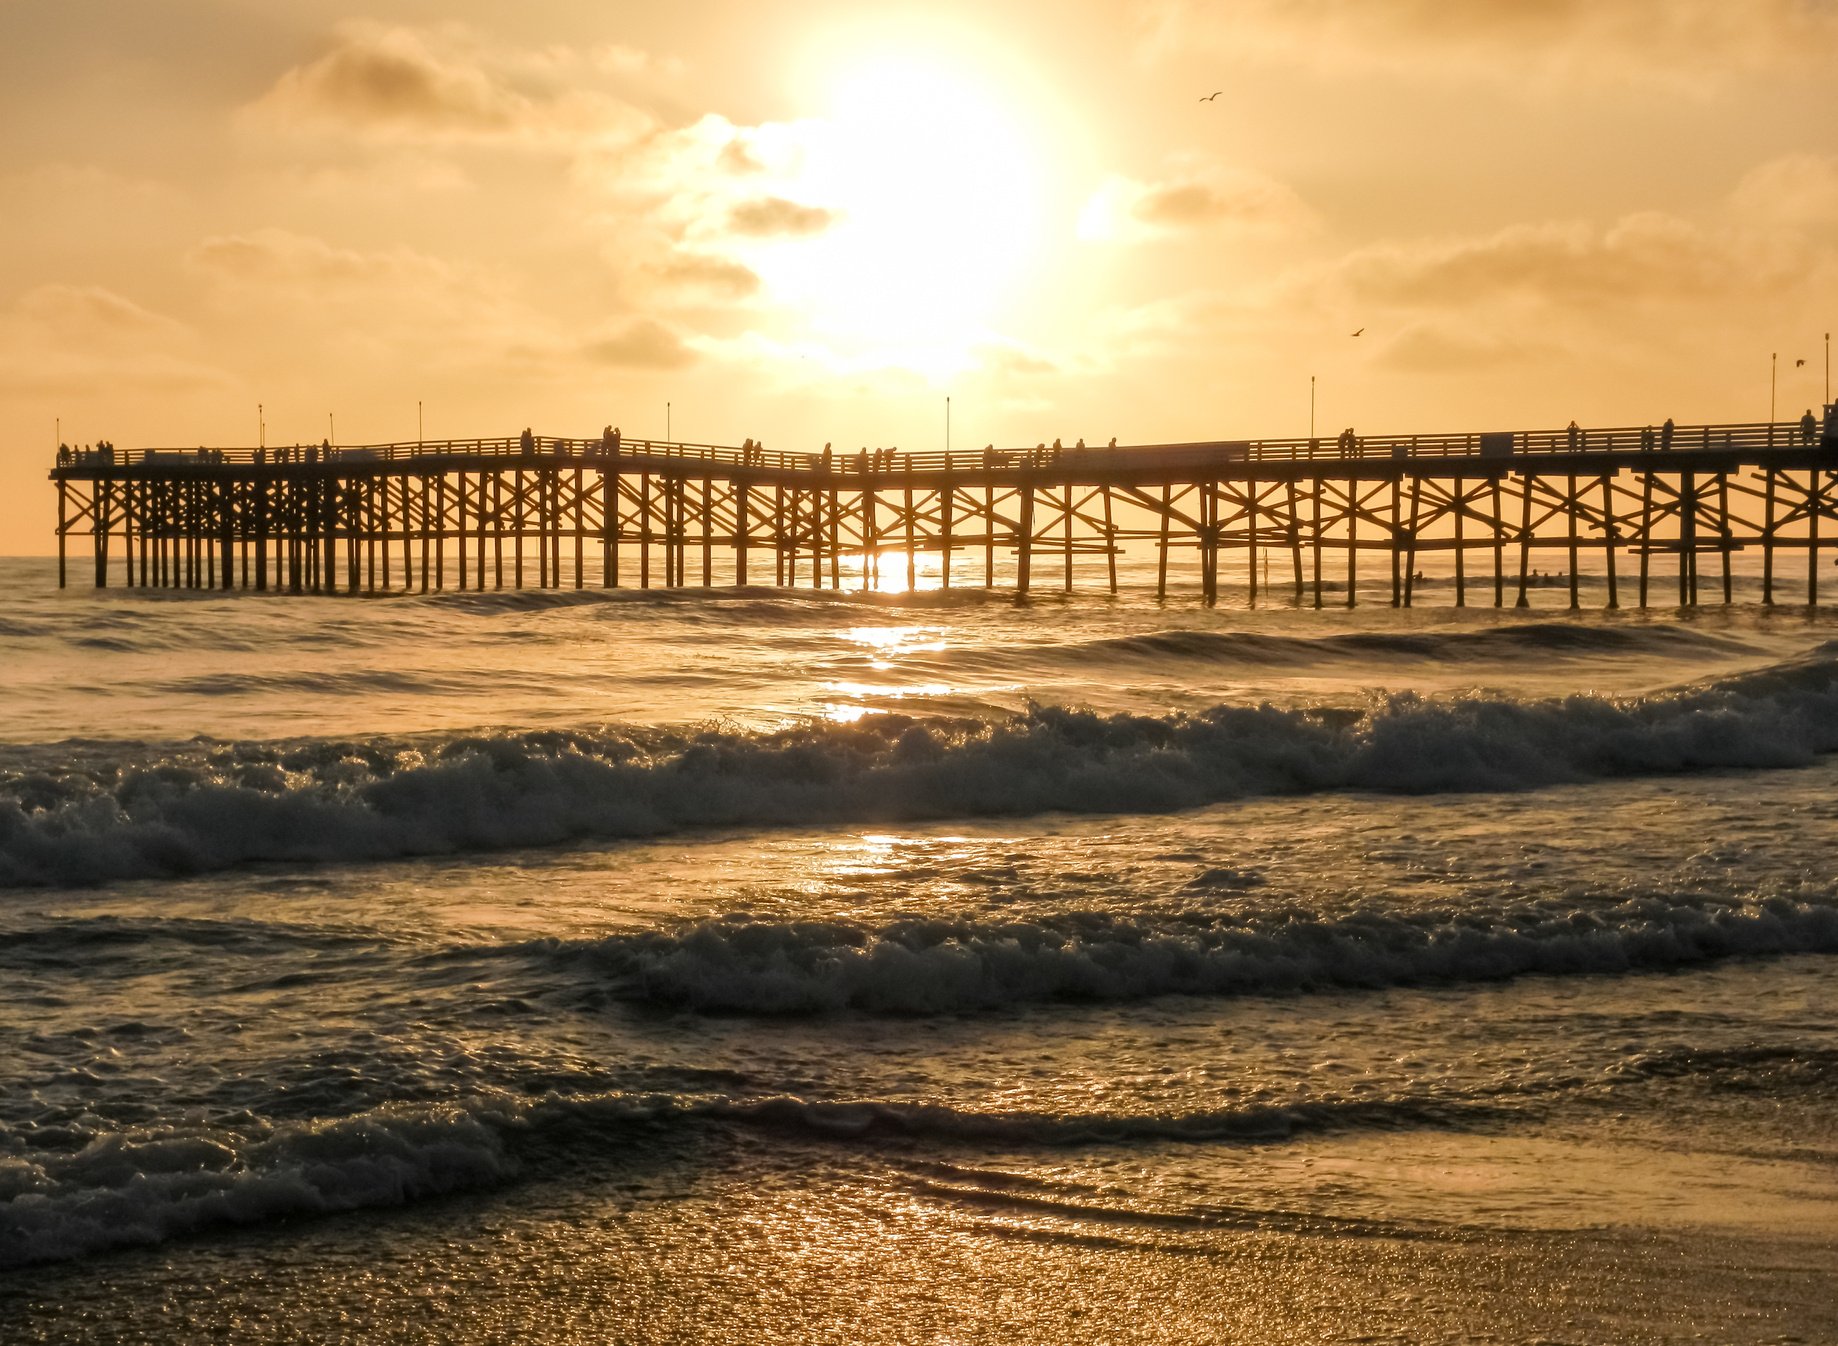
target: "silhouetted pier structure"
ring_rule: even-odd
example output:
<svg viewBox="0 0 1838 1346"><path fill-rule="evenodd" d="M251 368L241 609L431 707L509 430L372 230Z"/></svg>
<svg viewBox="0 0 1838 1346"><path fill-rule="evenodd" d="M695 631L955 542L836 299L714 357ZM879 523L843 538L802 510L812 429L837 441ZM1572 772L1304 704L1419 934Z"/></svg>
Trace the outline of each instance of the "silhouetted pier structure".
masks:
<svg viewBox="0 0 1838 1346"><path fill-rule="evenodd" d="M351 594L410 590L713 585L875 585L890 553L914 576L921 557L944 558L942 582L1071 589L1102 560L1103 583L1116 592L1118 552L1133 542L1154 549L1160 591L1189 574L1208 604L1218 601L1221 568L1243 573L1252 604L1271 565L1296 603L1354 602L1364 563L1389 567L1391 604L1410 606L1422 557L1452 552L1455 603L1525 604L1539 563L1560 565L1575 607L1585 569L1617 607L1631 581L1643 607L1654 587L1675 584L1678 605L1697 604L1706 557L1728 603L1733 552L1761 549L1763 602L1772 602L1783 561L1804 575L1806 602L1817 603L1820 552L1838 547L1838 421L1801 422L997 450L794 452L660 441L537 437L260 449L70 450L50 473L58 492L59 583L65 584L71 538L89 537L95 585L108 586L115 563L126 585Z"/></svg>

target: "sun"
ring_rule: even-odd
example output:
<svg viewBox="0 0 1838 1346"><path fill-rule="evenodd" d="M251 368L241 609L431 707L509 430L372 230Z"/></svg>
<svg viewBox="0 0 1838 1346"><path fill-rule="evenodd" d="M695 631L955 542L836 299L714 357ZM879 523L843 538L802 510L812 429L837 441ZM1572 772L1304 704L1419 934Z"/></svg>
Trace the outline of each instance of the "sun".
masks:
<svg viewBox="0 0 1838 1346"><path fill-rule="evenodd" d="M830 211L830 225L813 237L759 241L744 258L805 331L843 358L894 364L943 377L963 368L1034 274L1044 220L1043 157L994 84L969 63L954 63L946 53L911 49L858 52L837 64L823 114L800 124L802 151L790 189L797 199Z"/></svg>

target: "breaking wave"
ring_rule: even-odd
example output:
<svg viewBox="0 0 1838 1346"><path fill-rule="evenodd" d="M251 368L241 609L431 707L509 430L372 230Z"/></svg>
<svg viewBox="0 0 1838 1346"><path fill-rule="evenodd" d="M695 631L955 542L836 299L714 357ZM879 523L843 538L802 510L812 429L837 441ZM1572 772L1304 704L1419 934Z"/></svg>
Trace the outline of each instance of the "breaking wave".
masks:
<svg viewBox="0 0 1838 1346"><path fill-rule="evenodd" d="M1472 630L1343 633L1319 637L1298 637L1246 631L1173 630L1108 638L1059 648L1066 653L1248 664L1262 667L1370 664L1376 660L1445 663L1483 662L1526 657L1580 657L1625 656L1696 658L1709 654L1739 655L1753 652L1753 647L1734 637L1664 625L1609 625L1546 620Z"/></svg>
<svg viewBox="0 0 1838 1346"><path fill-rule="evenodd" d="M67 1152L40 1138L39 1147L0 1155L0 1271L161 1242L214 1229L407 1203L511 1180L524 1169L531 1142L569 1156L604 1148L604 1140L697 1125L724 1124L824 1141L906 1137L948 1143L1044 1146L1162 1140L1189 1142L1278 1139L1313 1130L1450 1124L1486 1105L1428 1098L1327 1099L1168 1115L977 1112L922 1102L809 1100L793 1096L650 1095L617 1093L527 1100L488 1098L435 1106L392 1106L344 1118L276 1126L255 1122L238 1131L200 1127L109 1134Z"/></svg>
<svg viewBox="0 0 1838 1346"><path fill-rule="evenodd" d="M1129 1001L1170 994L1221 996L1499 980L1527 974L1598 974L1683 967L1731 957L1838 952L1838 905L1778 898L1726 905L1648 898L1587 910L1357 912L1328 919L1295 912L1150 921L1085 914L1002 923L918 918L874 926L843 921L778 923L735 917L584 942L540 942L504 950L584 964L618 998L724 1013L803 1014L842 1010L914 1014L967 1011L1046 1001Z"/></svg>
<svg viewBox="0 0 1838 1346"><path fill-rule="evenodd" d="M1623 776L1802 766L1838 748L1838 653L1827 645L1808 658L1664 694L1625 698L1582 695L1547 700L1395 694L1355 711L1221 705L1199 713L1150 716L1037 706L1012 719L947 721L885 716L771 732L540 731L434 738L189 744L170 748L98 743L10 747L0 759L0 886L73 885L211 871L257 861L323 863L659 835L695 828L820 825L1070 812L1160 812L1256 796L1347 790L1411 793L1508 790Z"/></svg>

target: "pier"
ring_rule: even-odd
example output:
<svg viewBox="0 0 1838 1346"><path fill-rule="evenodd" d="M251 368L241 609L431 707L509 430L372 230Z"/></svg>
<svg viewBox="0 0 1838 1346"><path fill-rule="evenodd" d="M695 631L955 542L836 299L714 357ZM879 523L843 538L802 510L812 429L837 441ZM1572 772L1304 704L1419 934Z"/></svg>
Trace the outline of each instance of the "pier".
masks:
<svg viewBox="0 0 1838 1346"><path fill-rule="evenodd" d="M1760 551L1763 602L1774 602L1777 577L1803 577L1805 603L1818 603L1820 554L1838 549L1838 420L1829 408L1823 421L1514 432L907 452L886 449L804 452L646 440L533 436L334 447L61 449L55 467L59 584L65 586L73 554L93 568L93 584L320 594L521 588L744 586L876 587L891 556L909 577L937 564L942 583L1030 591L1100 585L1116 592L1118 554L1134 545L1156 557L1158 592L1195 585L1204 603L1218 602L1222 569L1245 576L1249 602L1352 603L1375 565L1394 606L1411 606L1422 559L1449 554L1455 604L1524 605L1546 566L1563 574L1574 607L1586 573L1612 606L1732 601L1732 555Z"/></svg>

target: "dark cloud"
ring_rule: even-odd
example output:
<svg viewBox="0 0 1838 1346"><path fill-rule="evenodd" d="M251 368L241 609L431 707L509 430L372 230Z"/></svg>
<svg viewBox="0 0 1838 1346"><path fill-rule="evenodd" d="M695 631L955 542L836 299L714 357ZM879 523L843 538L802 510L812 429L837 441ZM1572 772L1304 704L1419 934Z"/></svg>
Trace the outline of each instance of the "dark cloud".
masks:
<svg viewBox="0 0 1838 1346"><path fill-rule="evenodd" d="M329 125L370 137L428 141L479 141L574 144L585 138L612 135L634 138L653 127L645 113L600 94L533 78L508 58L501 60L457 29L432 32L367 23L341 25L331 48L315 60L285 72L254 106L255 112L282 124Z"/></svg>
<svg viewBox="0 0 1838 1346"><path fill-rule="evenodd" d="M823 208L806 205L779 197L763 197L736 204L729 213L728 224L732 232L753 237L808 237L822 232L834 222L835 212Z"/></svg>
<svg viewBox="0 0 1838 1346"><path fill-rule="evenodd" d="M744 141L737 137L728 141L721 149L716 160L717 166L724 171L738 175L757 173L763 171L764 166Z"/></svg>
<svg viewBox="0 0 1838 1346"><path fill-rule="evenodd" d="M678 368L692 363L697 356L677 334L654 320L640 319L611 335L590 342L583 348L588 358L596 363L633 368Z"/></svg>
<svg viewBox="0 0 1838 1346"><path fill-rule="evenodd" d="M756 293L761 287L760 277L748 267L728 259L696 254L679 254L649 268L659 280L670 286L705 291L727 298L740 299Z"/></svg>
<svg viewBox="0 0 1838 1346"><path fill-rule="evenodd" d="M1439 74L1499 76L1501 59L1531 71L1585 71L1595 76L1658 74L1714 79L1744 71L1824 67L1838 54L1838 10L1826 0L1458 0L1237 0L1229 7L1204 0L1154 0L1144 10L1153 41L1165 47L1212 43L1243 57L1264 56L1311 64L1375 64L1434 68Z"/></svg>
<svg viewBox="0 0 1838 1346"><path fill-rule="evenodd" d="M1509 228L1486 237L1452 242L1375 248L1353 255L1341 266L1339 278L1357 300L1411 307L1450 308L1503 298L1530 298L1584 309L1647 301L1692 300L1744 292L1773 291L1792 283L1800 260L1795 253L1705 229L1683 220L1661 215L1631 216L1604 230L1581 224L1524 225Z"/></svg>

